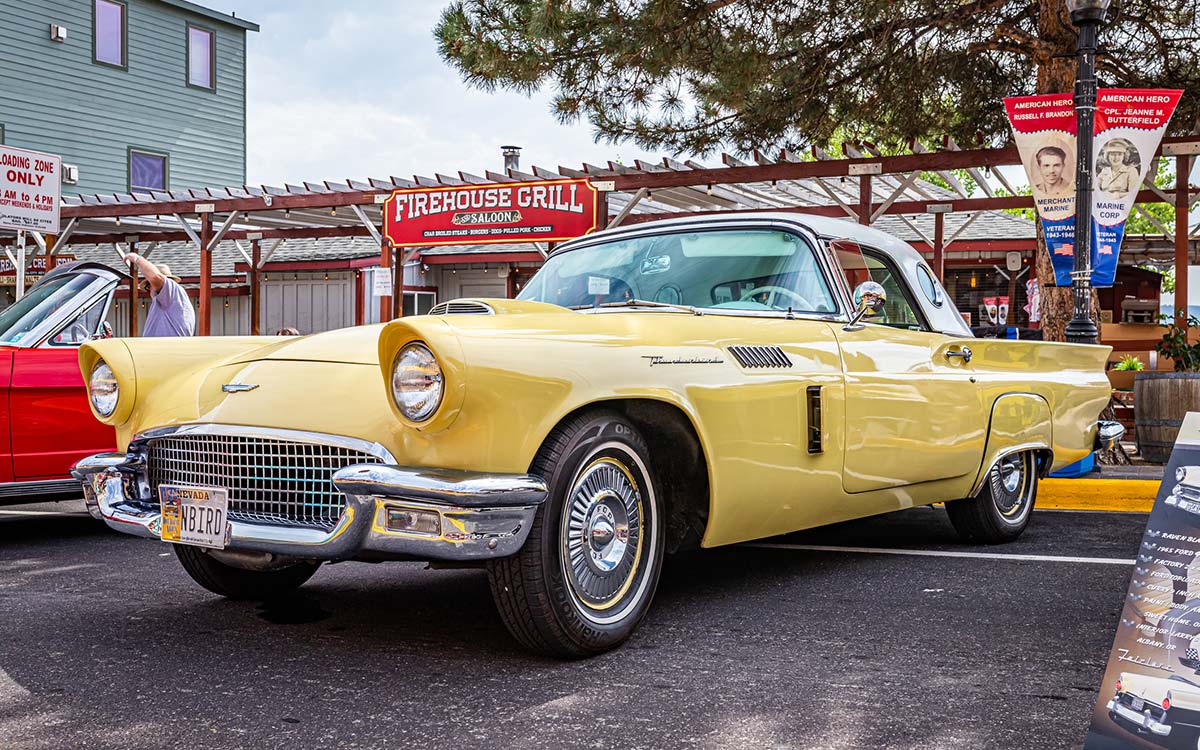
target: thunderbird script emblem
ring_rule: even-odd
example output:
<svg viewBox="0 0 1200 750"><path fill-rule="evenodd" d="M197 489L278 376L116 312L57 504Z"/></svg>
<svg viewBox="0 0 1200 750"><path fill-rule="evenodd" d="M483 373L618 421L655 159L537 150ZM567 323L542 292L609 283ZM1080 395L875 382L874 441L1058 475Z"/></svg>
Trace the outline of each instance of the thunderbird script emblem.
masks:
<svg viewBox="0 0 1200 750"><path fill-rule="evenodd" d="M228 383L222 385L222 391L228 393L236 393L254 390L260 386L256 384Z"/></svg>

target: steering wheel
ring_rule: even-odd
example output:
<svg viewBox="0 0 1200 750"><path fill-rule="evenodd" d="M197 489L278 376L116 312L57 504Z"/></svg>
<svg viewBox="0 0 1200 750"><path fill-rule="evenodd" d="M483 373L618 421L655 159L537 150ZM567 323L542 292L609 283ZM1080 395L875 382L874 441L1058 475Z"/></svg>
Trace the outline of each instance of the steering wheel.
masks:
<svg viewBox="0 0 1200 750"><path fill-rule="evenodd" d="M790 289L775 285L766 285L749 290L740 297L740 301L752 301L767 305L773 309L785 309L788 305L782 306L775 303L779 297L788 297L796 303L789 306L800 310L810 311L815 309L813 305L802 296ZM764 292L768 295L766 302L752 298Z"/></svg>

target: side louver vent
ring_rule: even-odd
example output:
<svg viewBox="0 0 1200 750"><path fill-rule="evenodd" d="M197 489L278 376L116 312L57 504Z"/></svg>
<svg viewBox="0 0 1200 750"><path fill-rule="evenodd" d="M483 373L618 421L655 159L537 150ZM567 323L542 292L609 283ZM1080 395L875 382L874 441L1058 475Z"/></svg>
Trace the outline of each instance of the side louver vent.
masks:
<svg viewBox="0 0 1200 750"><path fill-rule="evenodd" d="M472 301L451 301L437 304L429 312L430 315L489 315L494 314L494 310L489 306L483 303Z"/></svg>
<svg viewBox="0 0 1200 750"><path fill-rule="evenodd" d="M730 346L729 350L743 368L792 368L792 362L780 348L775 346Z"/></svg>

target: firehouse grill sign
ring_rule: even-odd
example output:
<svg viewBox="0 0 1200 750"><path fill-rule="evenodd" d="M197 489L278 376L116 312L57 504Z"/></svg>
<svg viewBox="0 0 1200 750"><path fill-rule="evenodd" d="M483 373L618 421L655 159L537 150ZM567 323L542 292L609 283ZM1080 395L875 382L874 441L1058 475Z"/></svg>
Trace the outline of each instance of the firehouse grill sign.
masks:
<svg viewBox="0 0 1200 750"><path fill-rule="evenodd" d="M393 191L384 204L384 234L394 247L418 247L446 245L537 242L557 242L584 235L597 229L599 193L586 178L481 185L403 189Z"/></svg>

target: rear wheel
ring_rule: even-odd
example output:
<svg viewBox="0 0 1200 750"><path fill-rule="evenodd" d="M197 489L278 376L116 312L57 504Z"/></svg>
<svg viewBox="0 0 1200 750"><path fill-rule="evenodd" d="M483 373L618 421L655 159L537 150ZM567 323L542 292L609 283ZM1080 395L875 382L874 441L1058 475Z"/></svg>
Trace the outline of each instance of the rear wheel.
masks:
<svg viewBox="0 0 1200 750"><path fill-rule="evenodd" d="M532 465L533 472L546 478L550 491L532 525L528 539L518 554L489 563L491 590L503 620L516 639L528 649L555 657L574 658L602 653L626 641L648 610L658 581L663 555L662 510L654 475L648 465L649 448L634 426L620 415L608 412L595 412L575 418L552 432Z"/></svg>
<svg viewBox="0 0 1200 750"><path fill-rule="evenodd" d="M268 570L251 570L235 567L219 561L200 548L187 545L173 545L177 557L192 579L209 591L228 598L240 600L268 600L291 592L303 585L319 569L320 563L303 561Z"/></svg>
<svg viewBox="0 0 1200 750"><path fill-rule="evenodd" d="M946 503L946 510L955 529L964 540L989 544L1009 542L1018 538L1027 526L1035 503L1038 478L1036 456L1031 450L1006 456L995 463L986 476L982 487L976 496Z"/></svg>

